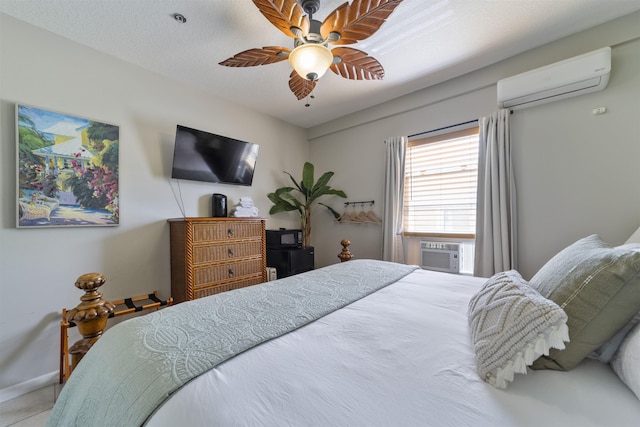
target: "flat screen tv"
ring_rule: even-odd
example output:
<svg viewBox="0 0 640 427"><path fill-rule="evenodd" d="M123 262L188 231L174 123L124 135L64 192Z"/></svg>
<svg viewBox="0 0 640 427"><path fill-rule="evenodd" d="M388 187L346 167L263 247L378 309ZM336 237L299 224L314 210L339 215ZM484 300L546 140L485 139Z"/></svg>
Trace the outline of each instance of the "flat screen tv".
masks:
<svg viewBox="0 0 640 427"><path fill-rule="evenodd" d="M259 145L186 127L181 125L177 125L171 178L248 186L251 186L257 158Z"/></svg>

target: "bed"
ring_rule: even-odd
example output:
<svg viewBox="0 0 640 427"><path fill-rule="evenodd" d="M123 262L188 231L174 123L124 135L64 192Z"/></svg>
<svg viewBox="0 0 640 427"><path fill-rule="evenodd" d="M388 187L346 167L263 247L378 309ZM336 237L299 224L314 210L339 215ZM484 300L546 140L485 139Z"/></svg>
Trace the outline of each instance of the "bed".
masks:
<svg viewBox="0 0 640 427"><path fill-rule="evenodd" d="M353 260L298 275L181 304L115 325L87 354L64 387L47 425L253 426L640 426L640 387L636 389L639 376L640 330L633 317L640 309L640 245L610 248L593 235L560 252L527 283L513 270L487 279L427 271L411 266L371 260ZM581 291L602 279L619 284L600 286L598 300L611 302L615 320L610 332L596 332L601 342L591 341L591 347L616 346L606 363L588 347L589 357L567 362L565 355L578 359L571 344L584 338L579 334L600 321L594 317L579 327L571 316L572 303L579 302L579 321L584 321L584 298L573 289L570 300L559 304L552 300L563 298L544 288L553 280L567 281L567 276L553 277L577 250L590 271L577 273L574 262L567 275L581 275ZM510 328L524 318L533 331L518 330L506 338L495 330L502 322ZM506 317L494 315L498 296L517 302ZM596 312L605 313L609 304L598 302ZM600 265L593 258L593 253L606 254ZM507 358L496 367L495 355L499 353ZM536 337L530 342L519 342L531 332ZM530 317L542 307L544 314Z"/></svg>

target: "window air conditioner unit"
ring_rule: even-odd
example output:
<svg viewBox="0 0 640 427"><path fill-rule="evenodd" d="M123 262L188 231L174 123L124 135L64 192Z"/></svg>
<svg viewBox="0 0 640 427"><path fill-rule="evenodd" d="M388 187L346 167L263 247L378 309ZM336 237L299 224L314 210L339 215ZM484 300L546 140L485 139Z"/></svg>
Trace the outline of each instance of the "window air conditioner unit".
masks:
<svg viewBox="0 0 640 427"><path fill-rule="evenodd" d="M454 243L430 241L421 241L421 261L420 266L424 269L458 274L460 270L460 243Z"/></svg>
<svg viewBox="0 0 640 427"><path fill-rule="evenodd" d="M611 69L611 47L607 47L597 50L497 81L497 88L498 104L500 108L507 108L518 109L602 90L607 86Z"/></svg>

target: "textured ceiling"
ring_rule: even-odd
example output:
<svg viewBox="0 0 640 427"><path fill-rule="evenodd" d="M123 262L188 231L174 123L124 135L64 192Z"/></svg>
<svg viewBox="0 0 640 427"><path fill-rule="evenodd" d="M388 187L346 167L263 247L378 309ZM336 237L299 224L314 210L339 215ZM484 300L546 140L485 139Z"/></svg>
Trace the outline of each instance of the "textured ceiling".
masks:
<svg viewBox="0 0 640 427"><path fill-rule="evenodd" d="M350 81L329 72L318 81L310 107L305 107L306 100L298 101L288 88L288 80L291 69L287 62L248 68L220 67L219 62L243 50L267 46L292 47L292 41L268 22L250 0L0 0L0 11L19 19L144 68L305 128L311 127L485 66L522 52L640 9L640 0L404 0L378 32L368 39L353 46L379 59L386 70L383 81ZM321 20L345 0L325 0L314 18ZM174 12L184 15L188 21L182 24L173 19Z"/></svg>

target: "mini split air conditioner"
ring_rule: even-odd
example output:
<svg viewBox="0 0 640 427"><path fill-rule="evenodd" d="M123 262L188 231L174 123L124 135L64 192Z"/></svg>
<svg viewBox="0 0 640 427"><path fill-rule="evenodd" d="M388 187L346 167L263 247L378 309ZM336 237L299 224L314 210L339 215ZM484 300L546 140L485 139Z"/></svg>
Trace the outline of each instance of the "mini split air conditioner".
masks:
<svg viewBox="0 0 640 427"><path fill-rule="evenodd" d="M606 47L601 49L571 58L498 81L497 88L498 104L500 108L507 108L518 109L567 98L601 90L607 86L611 69L611 47Z"/></svg>

